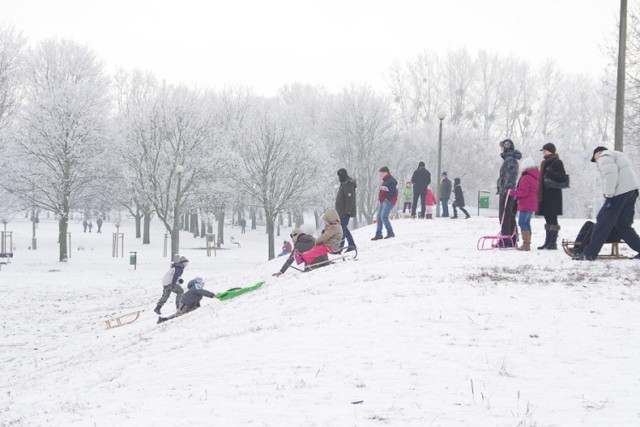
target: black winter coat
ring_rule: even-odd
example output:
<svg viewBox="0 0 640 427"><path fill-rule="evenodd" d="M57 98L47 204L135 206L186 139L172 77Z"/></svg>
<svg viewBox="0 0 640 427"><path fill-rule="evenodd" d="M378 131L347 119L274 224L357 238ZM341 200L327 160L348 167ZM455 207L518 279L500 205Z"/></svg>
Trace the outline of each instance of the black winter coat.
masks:
<svg viewBox="0 0 640 427"><path fill-rule="evenodd" d="M414 171L411 181L413 185L414 193L426 194L427 189L431 182L431 174L426 168L421 166L421 167Z"/></svg>
<svg viewBox="0 0 640 427"><path fill-rule="evenodd" d="M313 248L316 244L316 239L312 236L304 234L299 235L294 245L294 249L282 267L280 271L283 275L295 260L294 251L297 250L301 254ZM315 259L311 264L312 265L329 260L327 256L323 256Z"/></svg>
<svg viewBox="0 0 640 427"><path fill-rule="evenodd" d="M501 154L503 161L500 171L500 175L497 184L497 192L501 195L505 195L512 189L516 189L519 176L519 165L518 161L522 158L522 154L517 150L512 151L508 151Z"/></svg>
<svg viewBox="0 0 640 427"><path fill-rule="evenodd" d="M447 178L441 182L440 185L440 199L443 200L449 200L452 190L452 185L451 181Z"/></svg>
<svg viewBox="0 0 640 427"><path fill-rule="evenodd" d="M549 159L542 162L540 171L539 202L538 215L563 215L563 201L562 190L559 189L547 188L544 183L545 177L561 183L566 179L566 172L563 163L557 155L552 155Z"/></svg>
<svg viewBox="0 0 640 427"><path fill-rule="evenodd" d="M182 297L180 301L181 304L184 304L192 308L200 307L200 302L203 297L215 298L215 294L209 291L202 289L196 289L194 286L185 292Z"/></svg>
<svg viewBox="0 0 640 427"><path fill-rule="evenodd" d="M457 207L461 208L465 208L465 204L463 192L461 185L455 185L454 188L455 202Z"/></svg>
<svg viewBox="0 0 640 427"><path fill-rule="evenodd" d="M341 183L336 197L335 208L340 216L349 215L349 217L355 217L357 213L356 192L357 184L355 178L348 178L346 182Z"/></svg>

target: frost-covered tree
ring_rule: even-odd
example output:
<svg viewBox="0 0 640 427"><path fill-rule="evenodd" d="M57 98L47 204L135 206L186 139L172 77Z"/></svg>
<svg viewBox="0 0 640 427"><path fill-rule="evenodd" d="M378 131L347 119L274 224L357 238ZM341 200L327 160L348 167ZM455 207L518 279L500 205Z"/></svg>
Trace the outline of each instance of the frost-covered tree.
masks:
<svg viewBox="0 0 640 427"><path fill-rule="evenodd" d="M12 151L15 167L11 188L31 205L54 212L59 217L59 261L67 259L67 230L69 214L73 209L84 205L97 181L106 174L101 156L109 144L107 132L107 122L110 112L108 81L104 74L103 67L91 50L84 46L68 40L48 40L42 42L29 53L26 68L25 106L18 119L16 137L17 144Z"/></svg>
<svg viewBox="0 0 640 427"><path fill-rule="evenodd" d="M319 165L307 152L305 148L309 147L309 141L303 127L282 113L284 109L275 101L265 103L257 107L251 120L239 137L238 151L241 159L241 170L236 176L236 187L257 201L265 216L268 238L268 258L272 260L275 256L275 224L278 216L295 206L300 198L307 192Z"/></svg>
<svg viewBox="0 0 640 427"><path fill-rule="evenodd" d="M377 199L379 186L378 172L379 168L389 163L398 153L394 144L397 135L392 120L391 110L385 99L377 95L369 86L351 87L344 90L342 94L336 98L327 123L330 150L333 157L341 160L341 162L358 181L358 203L359 215L363 216L367 224L371 222L379 204Z"/></svg>

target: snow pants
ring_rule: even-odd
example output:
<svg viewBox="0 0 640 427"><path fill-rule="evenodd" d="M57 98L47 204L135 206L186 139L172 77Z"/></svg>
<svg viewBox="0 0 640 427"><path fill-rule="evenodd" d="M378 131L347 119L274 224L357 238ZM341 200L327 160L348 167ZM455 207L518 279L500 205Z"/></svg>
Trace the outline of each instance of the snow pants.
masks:
<svg viewBox="0 0 640 427"><path fill-rule="evenodd" d="M162 295L158 302L158 306L163 306L168 300L172 292L176 293L176 308L179 309L180 305L180 300L184 292L183 288L180 285L176 284L174 285L170 285L164 286Z"/></svg>

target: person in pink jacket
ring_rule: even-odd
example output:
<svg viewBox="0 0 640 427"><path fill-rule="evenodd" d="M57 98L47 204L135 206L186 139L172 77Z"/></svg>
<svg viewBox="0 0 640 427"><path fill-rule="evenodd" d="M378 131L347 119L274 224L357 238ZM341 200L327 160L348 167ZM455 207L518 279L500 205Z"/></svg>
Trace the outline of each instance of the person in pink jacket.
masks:
<svg viewBox="0 0 640 427"><path fill-rule="evenodd" d="M522 173L516 189L511 190L511 195L517 200L519 215L519 225L521 229L523 244L517 250L526 251L530 251L532 231L531 226L531 220L538 208L539 170L533 159L527 158L520 162L520 169Z"/></svg>

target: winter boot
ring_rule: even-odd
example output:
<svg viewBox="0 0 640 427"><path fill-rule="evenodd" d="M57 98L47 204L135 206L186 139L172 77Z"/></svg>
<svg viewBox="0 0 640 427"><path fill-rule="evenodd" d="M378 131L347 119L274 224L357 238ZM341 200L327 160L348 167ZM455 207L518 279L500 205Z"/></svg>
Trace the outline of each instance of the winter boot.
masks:
<svg viewBox="0 0 640 427"><path fill-rule="evenodd" d="M549 228L549 241L546 248L544 249L551 250L557 250L557 242L559 230L562 228L558 225L550 225Z"/></svg>
<svg viewBox="0 0 640 427"><path fill-rule="evenodd" d="M549 244L550 233L549 224L545 224L546 235L544 244L542 246L538 247L538 250L545 250Z"/></svg>
<svg viewBox="0 0 640 427"><path fill-rule="evenodd" d="M158 304L154 310L155 313L159 315L161 314L161 311L162 305Z"/></svg>
<svg viewBox="0 0 640 427"><path fill-rule="evenodd" d="M427 214L426 217L426 219L433 219L433 215L431 214Z"/></svg>
<svg viewBox="0 0 640 427"><path fill-rule="evenodd" d="M522 245L517 249L520 251L530 251L531 239L531 237L532 233L527 231L522 231L522 239L523 241Z"/></svg>
<svg viewBox="0 0 640 427"><path fill-rule="evenodd" d="M159 317L157 323L158 324L162 323L168 320L168 319L163 317Z"/></svg>

